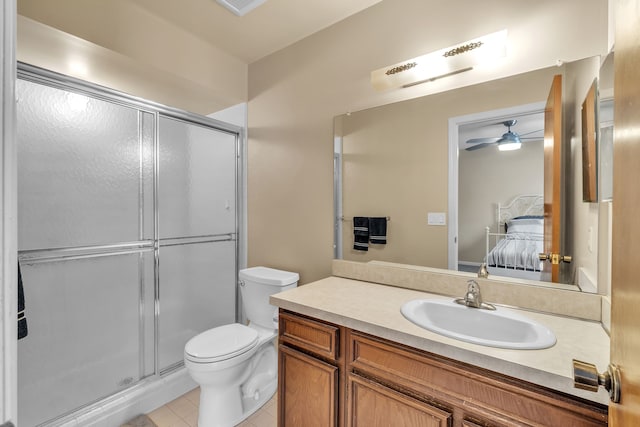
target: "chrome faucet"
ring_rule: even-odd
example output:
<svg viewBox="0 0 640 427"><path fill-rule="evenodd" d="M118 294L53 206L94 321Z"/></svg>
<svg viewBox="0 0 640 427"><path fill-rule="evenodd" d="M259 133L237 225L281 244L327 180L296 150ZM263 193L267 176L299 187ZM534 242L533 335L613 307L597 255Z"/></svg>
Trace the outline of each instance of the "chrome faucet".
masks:
<svg viewBox="0 0 640 427"><path fill-rule="evenodd" d="M496 310L496 307L491 304L485 303L483 302L479 285L476 281L472 279L467 282L468 288L464 298L458 298L453 301L457 303L469 307L475 308L492 310Z"/></svg>

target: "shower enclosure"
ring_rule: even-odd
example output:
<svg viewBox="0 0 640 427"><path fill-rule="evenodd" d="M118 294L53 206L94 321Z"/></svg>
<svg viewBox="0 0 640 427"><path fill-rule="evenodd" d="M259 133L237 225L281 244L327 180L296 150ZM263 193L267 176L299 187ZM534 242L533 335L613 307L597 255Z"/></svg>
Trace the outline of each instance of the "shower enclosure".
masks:
<svg viewBox="0 0 640 427"><path fill-rule="evenodd" d="M237 127L133 98L110 90L21 64L16 88L18 127L18 222L19 256L24 287L29 334L18 342L18 413L21 426L33 426L67 420L80 409L95 407L106 398L162 377L182 366L185 341L203 330L237 320L238 206L240 139Z"/></svg>

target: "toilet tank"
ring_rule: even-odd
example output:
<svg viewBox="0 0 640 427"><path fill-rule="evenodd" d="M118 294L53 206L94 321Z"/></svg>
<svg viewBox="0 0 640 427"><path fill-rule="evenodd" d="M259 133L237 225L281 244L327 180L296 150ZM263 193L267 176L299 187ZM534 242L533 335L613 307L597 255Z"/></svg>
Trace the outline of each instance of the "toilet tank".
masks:
<svg viewBox="0 0 640 427"><path fill-rule="evenodd" d="M296 287L299 279L299 274L297 273L274 269L260 266L240 270L239 275L240 287L243 306L247 319L253 324L269 329L277 329L278 325L277 320L277 308L269 304L269 296L282 291Z"/></svg>

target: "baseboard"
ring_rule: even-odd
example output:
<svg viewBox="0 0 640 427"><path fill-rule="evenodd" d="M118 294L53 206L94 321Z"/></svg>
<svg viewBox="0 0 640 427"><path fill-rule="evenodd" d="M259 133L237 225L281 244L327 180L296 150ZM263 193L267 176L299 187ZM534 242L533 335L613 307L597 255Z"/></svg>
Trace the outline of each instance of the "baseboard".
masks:
<svg viewBox="0 0 640 427"><path fill-rule="evenodd" d="M143 383L115 396L70 416L66 417L59 423L52 424L52 426L70 427L80 426L107 427L120 426L139 415L148 413L197 387L197 385L188 374L186 368L181 368L164 376L147 380Z"/></svg>

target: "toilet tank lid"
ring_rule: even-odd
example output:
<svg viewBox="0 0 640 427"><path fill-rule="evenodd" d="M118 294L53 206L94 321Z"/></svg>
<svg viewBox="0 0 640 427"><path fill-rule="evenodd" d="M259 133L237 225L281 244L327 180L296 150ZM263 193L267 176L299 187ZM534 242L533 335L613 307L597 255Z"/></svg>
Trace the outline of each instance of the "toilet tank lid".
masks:
<svg viewBox="0 0 640 427"><path fill-rule="evenodd" d="M299 274L294 272L285 271L261 266L239 270L239 278L245 280L250 280L259 283L277 286L284 286L292 284L299 280Z"/></svg>

